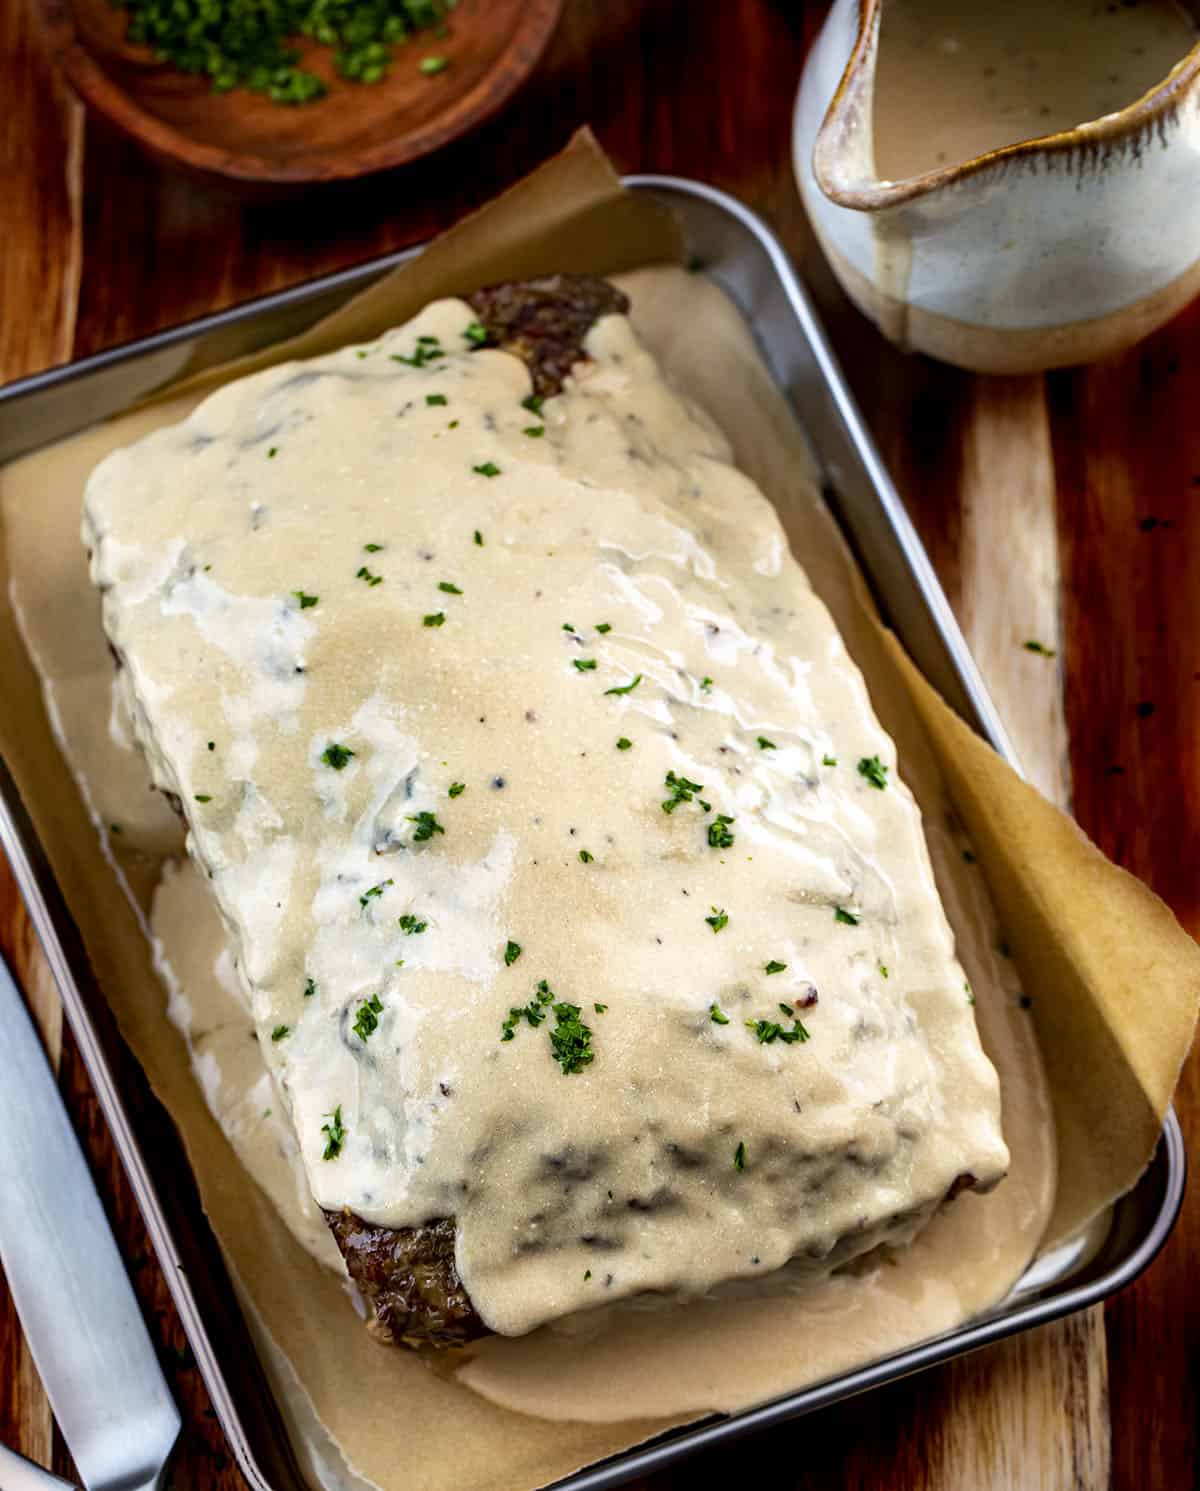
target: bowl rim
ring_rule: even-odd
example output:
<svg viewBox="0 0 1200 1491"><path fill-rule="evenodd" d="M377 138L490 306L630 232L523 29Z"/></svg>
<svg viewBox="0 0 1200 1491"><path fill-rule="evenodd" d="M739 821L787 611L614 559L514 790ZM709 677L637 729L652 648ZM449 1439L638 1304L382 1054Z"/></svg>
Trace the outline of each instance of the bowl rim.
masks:
<svg viewBox="0 0 1200 1491"><path fill-rule="evenodd" d="M879 25L885 0L859 0L859 15L855 41L814 140L811 168L822 194L839 206L868 211L877 211L906 204L1009 163L1044 156L1063 155L1131 141L1161 125L1177 109L1200 78L1200 35L1162 80L1120 110L1063 130L1011 143L971 158L889 183L879 179L871 186L850 186L850 175L841 167L839 145L862 120L868 103L868 89L878 57Z"/></svg>
<svg viewBox="0 0 1200 1491"><path fill-rule="evenodd" d="M406 164L431 153L467 133L496 113L529 77L543 56L560 18L564 0L521 0L514 28L501 52L474 86L457 100L452 120L436 114L414 130L353 153L335 149L320 150L291 162L274 161L253 153L228 150L199 141L147 111L103 69L78 36L72 0L37 0L35 7L50 56L82 101L150 151L200 171L243 182L299 184L353 179Z"/></svg>

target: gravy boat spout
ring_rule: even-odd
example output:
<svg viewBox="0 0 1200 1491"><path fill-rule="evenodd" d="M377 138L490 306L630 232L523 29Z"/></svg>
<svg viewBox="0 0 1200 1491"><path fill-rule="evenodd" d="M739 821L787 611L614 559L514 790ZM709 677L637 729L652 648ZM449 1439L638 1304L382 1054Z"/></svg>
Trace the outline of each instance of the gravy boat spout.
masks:
<svg viewBox="0 0 1200 1491"><path fill-rule="evenodd" d="M794 116L794 165L805 208L832 267L851 298L896 344L978 372L1021 373L1089 361L1123 349L1162 325L1200 289L1200 2L1185 8L1171 0L1144 0L1140 7L1089 5L1087 0L1063 0L1051 17L1031 0L986 6L963 0L836 0L805 65ZM1088 104L1099 105L1086 123L1064 122Z"/></svg>

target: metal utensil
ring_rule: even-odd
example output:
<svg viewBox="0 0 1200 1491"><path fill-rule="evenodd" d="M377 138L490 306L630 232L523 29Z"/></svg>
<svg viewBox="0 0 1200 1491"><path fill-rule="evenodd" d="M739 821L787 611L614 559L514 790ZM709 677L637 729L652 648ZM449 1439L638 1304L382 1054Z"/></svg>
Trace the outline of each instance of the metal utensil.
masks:
<svg viewBox="0 0 1200 1491"><path fill-rule="evenodd" d="M158 1486L181 1424L100 1201L39 1040L10 972L0 959L0 1261L53 1411L88 1491L150 1491ZM67 1484L10 1451L0 1449L0 1491L47 1491Z"/></svg>

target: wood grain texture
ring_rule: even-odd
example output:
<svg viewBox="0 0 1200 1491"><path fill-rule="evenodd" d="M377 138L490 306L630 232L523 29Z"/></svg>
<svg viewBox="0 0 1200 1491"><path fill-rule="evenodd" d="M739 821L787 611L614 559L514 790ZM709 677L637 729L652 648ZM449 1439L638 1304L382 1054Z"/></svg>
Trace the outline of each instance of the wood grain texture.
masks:
<svg viewBox="0 0 1200 1491"><path fill-rule="evenodd" d="M68 359L72 355L82 249L80 218L83 129L83 111L44 58L37 29L27 6L11 0L0 6L0 220L3 224L0 279L0 381Z"/></svg>
<svg viewBox="0 0 1200 1491"><path fill-rule="evenodd" d="M1200 427L1194 414L1200 384L1200 304L1195 304L1146 343L1099 368L1055 374L1050 381L1063 561L1067 696L1076 814L1101 848L1147 882L1170 903L1193 935L1200 935L1200 593ZM1115 1484L1164 1491L1200 1483L1200 1199L1194 1184L1178 1228L1151 1272L1108 1306ZM1193 1163L1200 1150L1200 1052L1192 1051L1175 1098Z"/></svg>
<svg viewBox="0 0 1200 1491"><path fill-rule="evenodd" d="M82 243L81 220L82 110L45 62L31 17L24 5L0 5L0 210L4 227L0 247L0 380L64 361L72 355ZM31 1357L0 1279L0 1439L41 1463L66 1470L69 1463ZM62 1053L62 1013L54 987L5 863L0 859L0 943L17 969L51 1062L57 1067Z"/></svg>
<svg viewBox="0 0 1200 1491"><path fill-rule="evenodd" d="M4 209L0 376L13 376L64 356L71 343L72 269L84 251L73 353L78 356L426 237L528 169L588 120L620 167L694 175L733 191L773 223L813 288L848 374L1034 777L1061 799L1070 786L1077 816L1104 849L1159 889L1194 931L1200 930L1200 771L1194 744L1200 733L1200 462L1198 308L1185 313L1144 347L1101 367L1039 379L988 382L894 352L843 300L813 245L790 174L788 122L801 60L824 6L748 0L733 7L660 0L569 0L552 47L518 100L475 135L400 173L269 201L250 199L153 165L102 123L88 121L80 211L67 190L71 111L48 85L8 0L0 58L0 124L7 200L25 204L19 217ZM1098 1491L1112 1485L1173 1491L1197 1483L1200 1400L1200 1198L1191 1199L1168 1250L1148 1277L1107 1308L1108 1364L1098 1310L729 1448L644 1484L647 1491L751 1481L782 1491ZM174 1484L231 1491L244 1485L228 1456L68 1034L63 1044L62 1084L188 1422ZM67 1467L36 1392L8 1303L0 1295L0 1436ZM0 944L31 990L42 977L9 879L0 877ZM1178 1101L1191 1146L1200 1149L1200 1062L1191 1060ZM1032 638L1058 653L1050 660L1022 648Z"/></svg>

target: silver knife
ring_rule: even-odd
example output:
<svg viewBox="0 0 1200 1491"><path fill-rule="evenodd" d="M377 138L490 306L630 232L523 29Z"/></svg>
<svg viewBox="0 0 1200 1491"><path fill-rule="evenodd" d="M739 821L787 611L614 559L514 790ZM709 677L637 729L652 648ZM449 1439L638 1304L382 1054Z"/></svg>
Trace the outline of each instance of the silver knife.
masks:
<svg viewBox="0 0 1200 1491"><path fill-rule="evenodd" d="M102 1206L36 1031L9 971L0 958L0 1262L48 1399L88 1491L156 1491L181 1426L180 1415L169 1391ZM38 1491L67 1484L13 1452L0 1447L0 1491Z"/></svg>

